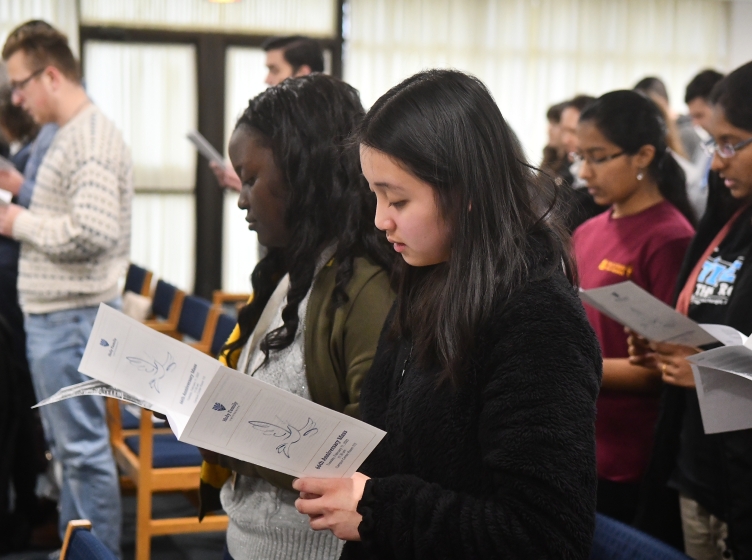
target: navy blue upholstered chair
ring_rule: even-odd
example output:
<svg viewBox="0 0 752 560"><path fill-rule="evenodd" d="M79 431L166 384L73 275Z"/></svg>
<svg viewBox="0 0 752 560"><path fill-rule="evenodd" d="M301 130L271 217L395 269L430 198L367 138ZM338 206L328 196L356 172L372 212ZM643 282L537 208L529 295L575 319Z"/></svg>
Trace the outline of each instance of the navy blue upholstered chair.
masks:
<svg viewBox="0 0 752 560"><path fill-rule="evenodd" d="M125 282L124 291L129 291L138 294L146 296L150 295L151 284L153 275L152 272L144 268L131 263L127 272Z"/></svg>
<svg viewBox="0 0 752 560"><path fill-rule="evenodd" d="M601 514L597 514L593 546L591 550L590 560L690 560L688 556L668 545L632 527Z"/></svg>
<svg viewBox="0 0 752 560"><path fill-rule="evenodd" d="M190 342L198 342L202 341L207 325L212 314L212 303L206 299L193 295L185 296L177 327L177 332L185 339L186 336L190 338ZM212 316L212 320L216 325L216 316Z"/></svg>
<svg viewBox="0 0 752 560"><path fill-rule="evenodd" d="M73 520L68 523L61 551L60 560L116 560L116 556L91 532L91 523L87 520Z"/></svg>
<svg viewBox="0 0 752 560"><path fill-rule="evenodd" d="M210 354L215 357L218 356L222 348L230 336L236 324L236 319L229 315L222 313L218 318L210 350Z"/></svg>
<svg viewBox="0 0 752 560"><path fill-rule="evenodd" d="M152 301L152 312L155 318L144 322L146 325L158 331L176 337L178 324L185 296L183 291L159 278L157 282Z"/></svg>

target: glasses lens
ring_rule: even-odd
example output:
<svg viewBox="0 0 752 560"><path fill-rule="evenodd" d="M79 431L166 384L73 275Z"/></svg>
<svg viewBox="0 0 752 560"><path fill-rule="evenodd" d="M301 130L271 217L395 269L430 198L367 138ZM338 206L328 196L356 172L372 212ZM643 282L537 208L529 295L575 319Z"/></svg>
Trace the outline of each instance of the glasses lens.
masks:
<svg viewBox="0 0 752 560"><path fill-rule="evenodd" d="M734 147L730 144L725 144L718 146L717 150L720 156L724 158L730 158L734 156L735 152Z"/></svg>

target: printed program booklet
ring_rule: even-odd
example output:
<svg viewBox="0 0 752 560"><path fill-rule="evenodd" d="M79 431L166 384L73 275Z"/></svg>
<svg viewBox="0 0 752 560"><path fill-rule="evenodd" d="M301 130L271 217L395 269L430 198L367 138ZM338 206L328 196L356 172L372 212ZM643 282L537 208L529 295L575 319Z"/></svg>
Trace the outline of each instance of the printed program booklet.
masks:
<svg viewBox="0 0 752 560"><path fill-rule="evenodd" d="M42 406L80 395L101 395L113 397L166 415L173 433L180 441L297 477L341 478L351 476L384 437L385 432L344 414L339 413L222 365L215 359L175 339L154 330L102 303L78 371L94 379L61 390L35 406Z"/></svg>

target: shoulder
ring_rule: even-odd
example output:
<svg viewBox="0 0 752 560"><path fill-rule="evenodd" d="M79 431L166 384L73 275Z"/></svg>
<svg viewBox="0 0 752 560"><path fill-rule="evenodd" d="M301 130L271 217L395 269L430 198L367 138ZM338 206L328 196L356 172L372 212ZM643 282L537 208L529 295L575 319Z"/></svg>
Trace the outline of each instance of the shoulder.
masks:
<svg viewBox="0 0 752 560"><path fill-rule="evenodd" d="M395 297L390 287L389 274L384 268L365 257L360 256L353 259L353 274L345 289L349 301L343 307L348 308L352 306L356 299L368 298L374 304L384 303L388 308ZM323 267L317 276L312 287L311 300L323 300L327 305L334 292L338 267L334 259Z"/></svg>
<svg viewBox="0 0 752 560"><path fill-rule="evenodd" d="M573 236L574 240L584 236L589 236L592 232L601 230L608 226L610 215L610 209L587 220L575 229Z"/></svg>
<svg viewBox="0 0 752 560"><path fill-rule="evenodd" d="M665 203L651 216L646 220L644 231L647 235L645 237L645 250L648 257L652 254L662 252L666 250L686 250L695 234L694 228L678 209L669 203Z"/></svg>
<svg viewBox="0 0 752 560"><path fill-rule="evenodd" d="M562 272L558 271L543 278L529 282L508 297L506 301L500 300L495 306L495 310L482 336L484 340L478 348L481 353L489 352L495 362L502 364L515 363L524 369L530 369L533 377L540 375L547 377L553 363L557 370L582 367L595 372L600 364L600 348L594 332L587 318L576 288L572 286ZM532 369L525 366L525 362L539 364Z"/></svg>
<svg viewBox="0 0 752 560"><path fill-rule="evenodd" d="M97 106L92 104L67 125L61 128L61 132L70 138L70 145L72 149L79 151L78 155L84 163L93 160L102 162L123 161L129 161L130 156L122 134L113 121L108 118Z"/></svg>
<svg viewBox="0 0 752 560"><path fill-rule="evenodd" d="M667 202L659 206L658 213L660 219L655 220L655 228L664 236L668 238L691 238L695 233L694 228L684 215L671 203Z"/></svg>
<svg viewBox="0 0 752 560"><path fill-rule="evenodd" d="M573 324L577 327L584 319L586 323L576 288L572 286L564 275L562 271L556 271L542 278L528 282L506 298L498 297L491 323L496 328L516 328L530 324L534 325L549 324L553 326L561 326Z"/></svg>

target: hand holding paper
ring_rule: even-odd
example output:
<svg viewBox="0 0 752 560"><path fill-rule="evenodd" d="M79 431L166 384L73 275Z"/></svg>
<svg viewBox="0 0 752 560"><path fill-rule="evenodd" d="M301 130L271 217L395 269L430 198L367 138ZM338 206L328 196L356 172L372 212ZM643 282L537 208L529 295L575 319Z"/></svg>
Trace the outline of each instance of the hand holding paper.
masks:
<svg viewBox="0 0 752 560"><path fill-rule="evenodd" d="M580 292L581 299L604 314L627 327L650 341L666 342L693 347L716 343L721 340L705 328L670 307L630 281ZM713 331L720 336L719 331Z"/></svg>
<svg viewBox="0 0 752 560"><path fill-rule="evenodd" d="M190 130L187 134L188 140L192 142L198 151L211 162L215 163L218 167L225 168L225 161L219 153L203 135L196 130Z"/></svg>

